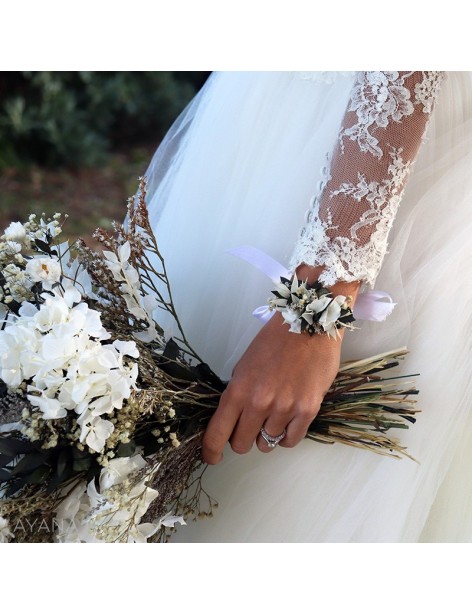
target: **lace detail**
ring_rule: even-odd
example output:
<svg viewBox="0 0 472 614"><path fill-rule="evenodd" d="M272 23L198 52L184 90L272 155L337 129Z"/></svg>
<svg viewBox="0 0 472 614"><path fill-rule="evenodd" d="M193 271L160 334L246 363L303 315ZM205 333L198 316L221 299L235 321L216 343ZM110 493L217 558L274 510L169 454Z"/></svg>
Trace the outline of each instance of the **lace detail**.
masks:
<svg viewBox="0 0 472 614"><path fill-rule="evenodd" d="M313 199L290 263L292 272L301 263L325 267L319 279L328 286L339 280L350 281L360 280L371 287L374 283L387 249L387 239L403 194L406 182L426 129L444 74L436 71L358 73L334 152L326 167L322 169L322 177L317 194Z"/></svg>
<svg viewBox="0 0 472 614"><path fill-rule="evenodd" d="M353 126L340 131L340 140L342 149L344 149L343 138L347 137L357 142L361 151L368 151L376 156L381 157L383 153L378 140L369 131L376 127L385 128L392 121L400 122L402 118L412 114L414 109L413 104L410 99L411 93L404 85L405 78L413 73L408 73L402 76L397 72L365 72L359 74L353 90L348 111L354 111L357 116L357 123Z"/></svg>
<svg viewBox="0 0 472 614"><path fill-rule="evenodd" d="M411 162L405 163L401 156L402 148L394 150L390 153L393 162L389 165L388 172L391 177L384 179L380 182L367 180L364 174L358 172L358 183L355 185L351 183L343 183L338 189L331 192L330 197L342 194L349 196L359 202L365 198L370 208L364 211L357 222L350 227L350 235L352 239L358 240L357 231L362 227L382 221L387 213L393 216L397 209L402 192L402 187L410 170Z"/></svg>
<svg viewBox="0 0 472 614"><path fill-rule="evenodd" d="M424 79L415 85L415 102L423 104L423 111L426 113L431 113L433 108L434 102L439 92L443 77L443 73L439 71L432 71L427 73L423 73Z"/></svg>

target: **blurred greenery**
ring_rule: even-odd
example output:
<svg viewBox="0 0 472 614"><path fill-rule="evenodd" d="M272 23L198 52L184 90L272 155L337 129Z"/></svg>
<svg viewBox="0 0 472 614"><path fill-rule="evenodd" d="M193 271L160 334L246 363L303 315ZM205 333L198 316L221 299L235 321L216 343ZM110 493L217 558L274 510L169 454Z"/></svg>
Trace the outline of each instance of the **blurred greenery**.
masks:
<svg viewBox="0 0 472 614"><path fill-rule="evenodd" d="M209 72L45 72L0 72L0 234L11 221L24 221L31 212L48 215L59 212L70 214L63 234L70 239L82 236L92 245L91 233L98 226L109 227L112 219L120 221L124 218L127 198L135 193L138 185L138 176L143 174L158 144L173 121L207 79Z"/></svg>
<svg viewBox="0 0 472 614"><path fill-rule="evenodd" d="M161 138L175 117L201 86L209 73L203 72L164 71L144 72L94 72L86 71L64 72L41 71L37 72L0 72L0 170L13 166L17 168L34 163L43 166L56 166L79 167L106 164L109 152L153 140L154 144Z"/></svg>

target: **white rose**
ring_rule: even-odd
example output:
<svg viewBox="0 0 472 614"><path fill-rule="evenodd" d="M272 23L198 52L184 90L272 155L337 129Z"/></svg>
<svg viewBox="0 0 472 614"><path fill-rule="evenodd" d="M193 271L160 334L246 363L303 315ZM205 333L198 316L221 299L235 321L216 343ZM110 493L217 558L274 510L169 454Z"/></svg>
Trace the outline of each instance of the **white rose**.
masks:
<svg viewBox="0 0 472 614"><path fill-rule="evenodd" d="M25 268L26 272L34 282L48 282L52 284L59 281L61 276L61 267L59 262L51 258L43 257L30 259Z"/></svg>
<svg viewBox="0 0 472 614"><path fill-rule="evenodd" d="M24 226L19 222L13 222L4 230L4 236L7 241L13 241L22 243L26 238L26 232Z"/></svg>

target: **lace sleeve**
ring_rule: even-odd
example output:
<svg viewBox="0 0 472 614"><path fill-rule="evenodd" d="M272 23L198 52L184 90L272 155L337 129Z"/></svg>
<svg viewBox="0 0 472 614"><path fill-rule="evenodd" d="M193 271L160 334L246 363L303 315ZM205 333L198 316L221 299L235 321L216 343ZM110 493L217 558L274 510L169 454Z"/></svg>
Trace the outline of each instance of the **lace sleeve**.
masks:
<svg viewBox="0 0 472 614"><path fill-rule="evenodd" d="M326 168L319 192L313 199L305 224L301 230L290 264L292 271L301 263L325 267L319 280L330 286L337 281L362 281L372 287L387 249L387 238L402 196L407 178L425 132L444 74L436 71L391 72L362 72L357 74L335 148Z"/></svg>

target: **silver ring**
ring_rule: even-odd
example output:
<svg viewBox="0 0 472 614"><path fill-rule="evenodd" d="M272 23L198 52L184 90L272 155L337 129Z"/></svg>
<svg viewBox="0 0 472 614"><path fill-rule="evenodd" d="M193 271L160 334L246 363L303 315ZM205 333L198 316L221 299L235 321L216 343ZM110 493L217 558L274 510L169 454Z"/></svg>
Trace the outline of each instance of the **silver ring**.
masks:
<svg viewBox="0 0 472 614"><path fill-rule="evenodd" d="M272 436L267 433L263 427L261 427L260 432L261 435L266 442L269 448L275 448L278 444L286 435L286 429L279 435L275 436Z"/></svg>

